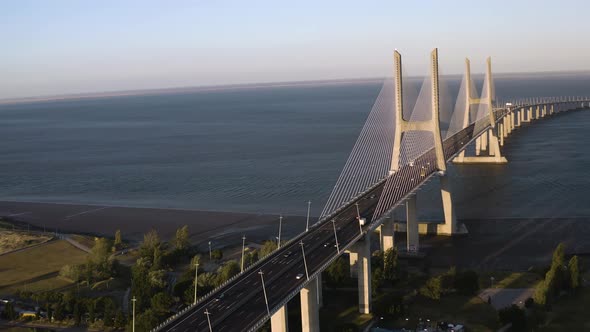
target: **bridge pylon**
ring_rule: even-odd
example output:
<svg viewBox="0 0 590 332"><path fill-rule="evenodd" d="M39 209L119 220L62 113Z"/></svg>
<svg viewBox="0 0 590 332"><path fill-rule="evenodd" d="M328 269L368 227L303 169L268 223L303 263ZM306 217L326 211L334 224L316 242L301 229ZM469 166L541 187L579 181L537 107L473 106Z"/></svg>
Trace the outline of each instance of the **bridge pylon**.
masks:
<svg viewBox="0 0 590 332"><path fill-rule="evenodd" d="M475 144L476 156L472 157L466 157L463 150L453 161L453 163L462 164L470 164L489 163L498 164L507 163L507 159L501 155L498 127L496 125L496 119L493 110L493 104L494 100L493 93L493 82L491 66L491 59L489 56L486 60L487 98L471 98L471 78L470 63L469 59L465 59L465 80L466 94L465 109L463 121L463 128L466 128L470 123L481 119L470 119L471 110L471 106L484 104L488 106L488 119L490 126L490 130L484 131L481 136L477 138ZM483 150L488 152L487 156L481 155Z"/></svg>
<svg viewBox="0 0 590 332"><path fill-rule="evenodd" d="M432 133L434 140L434 147L436 159L436 166L439 172L439 176L441 188L441 192L444 214L444 224L437 225L437 234L448 235L454 235L458 230L456 216L452 198L451 186L448 177L440 127L439 92L438 57L438 50L434 49L431 54L431 116L429 120L419 121L404 120L403 113L402 63L401 54L396 50L394 54L395 68L395 132L394 136L392 160L390 166L390 175L399 170L400 154L401 143L403 134L412 131L426 131ZM419 250L418 237L418 225L415 200L415 195L406 202L407 238L407 248L410 252Z"/></svg>

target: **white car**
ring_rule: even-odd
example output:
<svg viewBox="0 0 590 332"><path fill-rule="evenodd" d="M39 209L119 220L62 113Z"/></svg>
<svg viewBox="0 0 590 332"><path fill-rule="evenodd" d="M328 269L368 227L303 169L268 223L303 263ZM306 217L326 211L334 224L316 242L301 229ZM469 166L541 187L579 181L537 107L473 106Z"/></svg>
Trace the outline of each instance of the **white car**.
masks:
<svg viewBox="0 0 590 332"><path fill-rule="evenodd" d="M299 274L297 274L296 279L298 280L302 278L303 276L303 274L301 273Z"/></svg>

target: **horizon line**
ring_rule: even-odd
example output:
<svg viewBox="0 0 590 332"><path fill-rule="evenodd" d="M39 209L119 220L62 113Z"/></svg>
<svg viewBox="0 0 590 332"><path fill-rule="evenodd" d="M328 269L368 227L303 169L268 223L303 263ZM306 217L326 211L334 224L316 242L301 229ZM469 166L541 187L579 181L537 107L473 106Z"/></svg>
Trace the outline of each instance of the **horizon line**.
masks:
<svg viewBox="0 0 590 332"><path fill-rule="evenodd" d="M235 83L208 85L182 86L176 86L156 88L94 91L75 93L68 93L53 95L42 95L23 97L4 98L0 100L0 105L71 100L115 97L134 96L161 94L170 94L186 92L203 92L212 91L249 89L279 87L300 86L327 85L338 85L342 84L367 83L381 81L389 77L367 77L361 78L321 79L311 80L289 81L256 82L246 83ZM559 71L516 72L504 72L494 73L494 78L503 77L507 78L516 76L539 75L564 74L582 74L586 73L590 74L590 70L563 70ZM411 75L406 78L413 79L418 79L423 78L426 76ZM441 77L458 77L464 74L448 74ZM472 77L484 76L484 73L474 73Z"/></svg>

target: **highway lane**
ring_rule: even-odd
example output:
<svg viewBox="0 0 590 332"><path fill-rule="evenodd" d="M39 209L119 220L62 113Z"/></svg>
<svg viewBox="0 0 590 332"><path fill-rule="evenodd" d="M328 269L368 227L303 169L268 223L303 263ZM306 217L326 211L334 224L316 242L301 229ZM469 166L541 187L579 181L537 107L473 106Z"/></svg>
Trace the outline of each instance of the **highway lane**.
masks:
<svg viewBox="0 0 590 332"><path fill-rule="evenodd" d="M323 267L325 263L338 256L337 250L333 245L335 241L332 220L336 222L338 242L343 248L357 238L360 232L354 203L358 203L361 215L372 222L376 206L386 186L393 186L394 197L392 205L399 204L404 197L424 183L429 176L436 171L436 158L434 149L430 149L417 159L410 165L405 165L386 180L382 181L361 197L349 203L332 217L321 221L312 227L309 232L301 234L265 259L255 268L246 271L236 279L219 289L213 294L171 323L160 329L162 331L209 331L205 309L209 312L213 331L240 331L249 330L268 317L259 270L264 273L265 284L271 311L286 298L294 296L294 292L306 281L301 249L299 242L304 242L309 273L314 273ZM447 161L474 138L474 123L443 142ZM297 274L303 274L304 278L296 279ZM489 125L483 128L480 133L488 129ZM367 231L367 224L363 230Z"/></svg>

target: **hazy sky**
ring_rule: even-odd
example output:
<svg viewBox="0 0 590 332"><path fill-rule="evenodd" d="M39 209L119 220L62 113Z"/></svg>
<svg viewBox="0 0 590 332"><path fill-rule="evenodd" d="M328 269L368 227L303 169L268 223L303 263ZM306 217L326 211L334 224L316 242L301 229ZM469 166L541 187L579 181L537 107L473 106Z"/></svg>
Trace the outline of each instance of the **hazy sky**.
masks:
<svg viewBox="0 0 590 332"><path fill-rule="evenodd" d="M407 74L420 75L428 73L428 56L432 48L439 47L442 74L461 73L465 56L472 58L472 72L482 72L485 57L491 55L495 72L518 72L590 69L590 1L516 1L451 1L357 1L278 1L224 1L220 0L168 1L45 1L5 0L0 2L0 99L17 97L117 90L238 83L368 77L380 77L390 74L391 54L395 47L402 53Z"/></svg>

